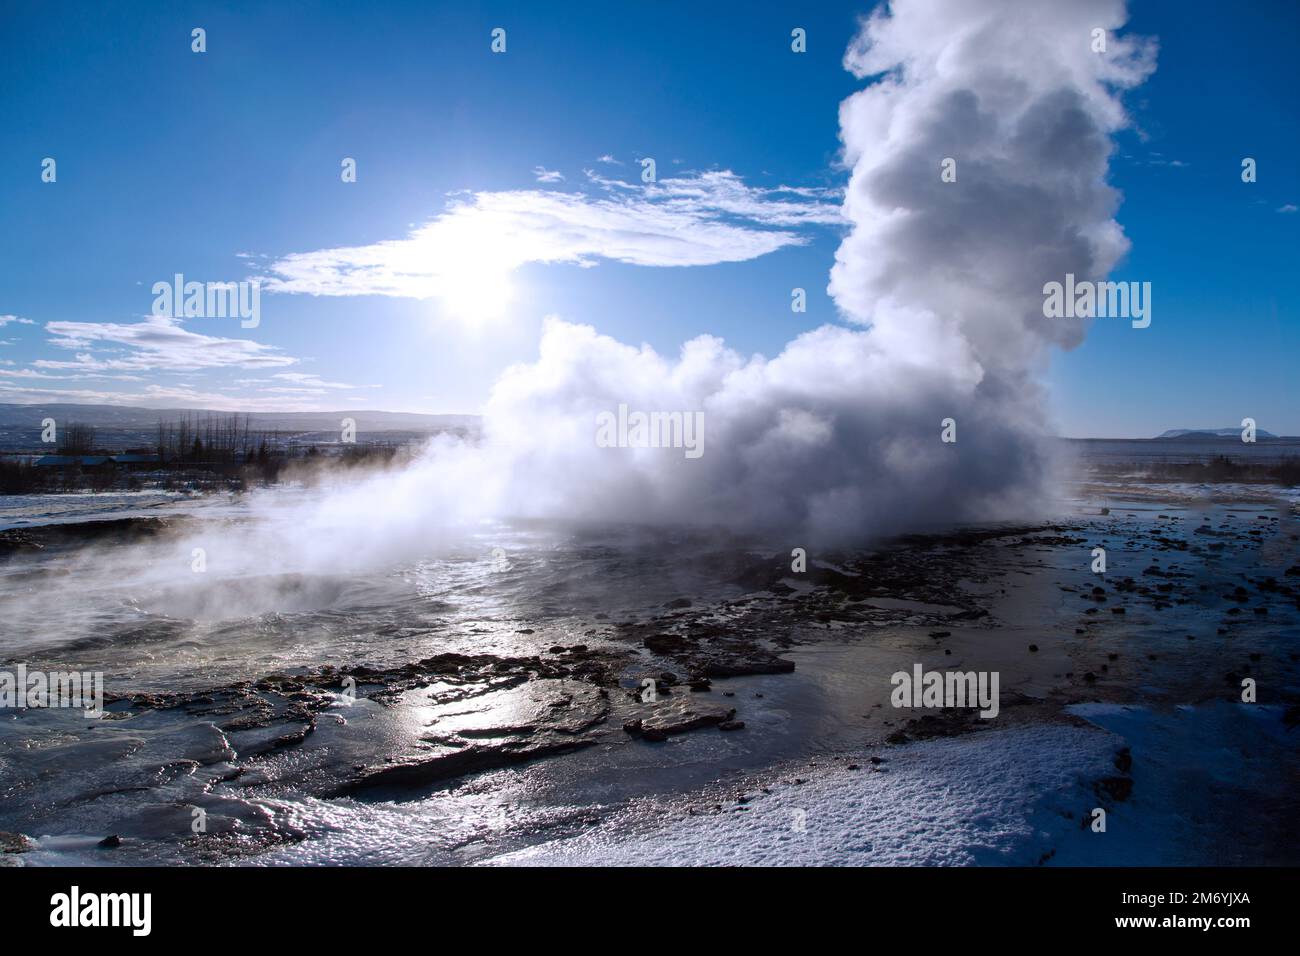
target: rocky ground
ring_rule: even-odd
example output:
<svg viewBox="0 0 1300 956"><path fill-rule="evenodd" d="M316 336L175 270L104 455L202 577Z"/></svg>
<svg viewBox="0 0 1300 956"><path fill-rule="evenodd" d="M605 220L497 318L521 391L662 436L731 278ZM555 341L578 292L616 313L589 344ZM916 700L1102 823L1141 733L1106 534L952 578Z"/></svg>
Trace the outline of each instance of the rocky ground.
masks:
<svg viewBox="0 0 1300 956"><path fill-rule="evenodd" d="M1068 708L1086 702L1196 704L1238 698L1243 677L1257 681L1261 701L1285 708L1287 727L1300 720L1300 532L1294 510L1261 504L1239 507L1181 502L1163 509L1141 504L1056 522L901 539L869 552L812 554L806 571L795 572L788 553L724 547L705 557L713 575L708 600L689 593L628 614L506 615L490 622L496 634L514 634L519 654L455 650L405 661L341 660L182 691L133 690L116 682L103 721L33 710L7 714L0 744L0 846L11 861L41 843L92 854L91 862L252 859L274 847L314 838L285 800L400 802L475 790L477 780L588 751L613 764L635 751L639 763L670 763L675 739L713 734L748 742L716 745L745 751L744 786L757 795L775 779L800 781L798 766L836 766L842 772L885 773L892 748L1006 727L1081 722ZM995 669L1002 673L1001 716L986 722L972 708L926 712L891 709L889 674L914 662L930 668ZM168 533L166 520L136 519L0 532L0 556L10 570L30 555ZM835 722L826 732L780 730L770 702L779 681L814 689ZM1093 770L1093 791L1110 806L1131 798L1134 754L1120 745L1104 772ZM684 813L721 812L717 788L701 787ZM1106 547L1110 571L1096 575L1090 568L1093 547ZM196 810L203 810L205 830L195 831Z"/></svg>

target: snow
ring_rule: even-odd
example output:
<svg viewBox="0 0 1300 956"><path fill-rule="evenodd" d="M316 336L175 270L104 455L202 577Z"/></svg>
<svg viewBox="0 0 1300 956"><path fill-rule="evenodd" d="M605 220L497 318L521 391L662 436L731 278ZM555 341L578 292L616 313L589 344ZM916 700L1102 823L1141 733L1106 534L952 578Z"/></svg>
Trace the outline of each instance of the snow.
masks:
<svg viewBox="0 0 1300 956"><path fill-rule="evenodd" d="M1106 730L1051 724L1003 729L889 749L879 772L862 756L859 770L847 770L847 763L812 773L803 785L794 784L794 772L769 785L772 792L748 791L749 803L729 802L720 813L709 807L690 816L682 807L666 808L643 804L576 837L546 842L488 860L498 865L907 865L1035 865L1066 840L1088 835L1081 822L1098 802L1090 787L1097 778L1115 773L1112 759L1122 740Z"/></svg>

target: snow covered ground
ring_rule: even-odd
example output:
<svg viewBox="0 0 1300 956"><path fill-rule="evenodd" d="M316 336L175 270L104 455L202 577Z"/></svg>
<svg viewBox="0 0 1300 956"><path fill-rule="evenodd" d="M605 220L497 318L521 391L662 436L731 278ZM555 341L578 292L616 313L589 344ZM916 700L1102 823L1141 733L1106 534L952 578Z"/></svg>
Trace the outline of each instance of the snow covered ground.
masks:
<svg viewBox="0 0 1300 956"><path fill-rule="evenodd" d="M1082 819L1097 803L1089 782L1113 772L1113 756L1123 741L1100 729L1053 724L986 732L887 750L886 762L874 768L866 756L854 771L845 764L811 774L799 785L792 774L744 796L747 803L738 803L736 794L718 811L686 813L679 807L640 806L574 838L546 842L489 860L498 865L1035 865L1065 841L1094 835L1082 830Z"/></svg>

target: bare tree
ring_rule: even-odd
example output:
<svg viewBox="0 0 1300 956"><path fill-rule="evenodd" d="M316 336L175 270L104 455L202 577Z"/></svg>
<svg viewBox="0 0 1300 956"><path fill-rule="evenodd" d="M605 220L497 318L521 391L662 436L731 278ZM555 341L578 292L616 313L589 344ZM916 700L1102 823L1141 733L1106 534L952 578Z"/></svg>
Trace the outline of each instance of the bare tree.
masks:
<svg viewBox="0 0 1300 956"><path fill-rule="evenodd" d="M96 434L95 430L92 426L82 423L71 422L65 424L62 430L62 442L59 448L59 453L67 455L84 455L89 454L94 450Z"/></svg>

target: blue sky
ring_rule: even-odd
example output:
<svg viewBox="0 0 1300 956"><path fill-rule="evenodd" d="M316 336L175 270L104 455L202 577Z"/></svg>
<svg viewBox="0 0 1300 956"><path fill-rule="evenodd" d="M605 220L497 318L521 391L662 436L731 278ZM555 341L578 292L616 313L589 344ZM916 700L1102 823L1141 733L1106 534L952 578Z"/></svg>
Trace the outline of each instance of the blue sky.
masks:
<svg viewBox="0 0 1300 956"><path fill-rule="evenodd" d="M834 223L835 194L848 180L838 161L838 104L862 85L840 63L867 3L565 4L560 16L538 4L123 3L31 4L9 2L0 11L0 318L0 401L126 401L133 404L477 412L504 366L535 357L543 317L553 314L671 355L692 335L715 333L740 352L774 354L797 333L842 319L824 288L843 230ZM1127 29L1160 38L1159 69L1126 99L1136 127L1120 134L1111 180L1125 196L1118 216L1133 246L1113 277L1153 283L1152 327L1099 320L1080 348L1055 355L1046 376L1062 435L1144 437L1169 427L1234 425L1247 415L1272 432L1300 434L1300 308L1294 281L1300 215L1294 39L1300 19L1295 3L1257 3L1244 18L1211 4L1136 2ZM271 277L255 330L223 318L192 318L163 330L147 327L152 284L178 273L205 282ZM438 227L436 248L466 263L433 278L438 291L356 274L358 261L447 214L449 201L468 209L465 228ZM503 248L489 228L508 223L519 268L481 268L479 251ZM639 159L654 157L660 185L652 206L642 206ZM626 218L664 214L660 228L625 235ZM561 251L538 250L560 226L574 234ZM790 29L807 29L808 53L790 53ZM1258 183L1240 182L1243 156L1258 160ZM807 313L790 312L793 286L808 289ZM357 183L340 182L341 158L357 159ZM507 29L507 53L490 52L490 30ZM40 182L42 158L57 159L57 183ZM190 30L206 28L208 52L192 53ZM321 250L354 250L341 270ZM352 295L311 295L345 283ZM493 308L474 312L478 289ZM577 203L550 208L555 194Z"/></svg>

